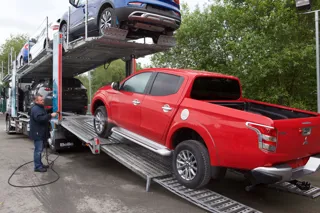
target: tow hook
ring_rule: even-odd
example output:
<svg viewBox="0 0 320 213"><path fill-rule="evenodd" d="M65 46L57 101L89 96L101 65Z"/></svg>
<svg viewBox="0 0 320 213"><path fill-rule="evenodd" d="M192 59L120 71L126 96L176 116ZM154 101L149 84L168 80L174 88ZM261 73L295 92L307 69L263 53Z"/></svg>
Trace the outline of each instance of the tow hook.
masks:
<svg viewBox="0 0 320 213"><path fill-rule="evenodd" d="M309 182L303 181L293 180L288 182L296 186L297 187L301 190L306 191L304 190L309 190L311 188L311 184Z"/></svg>
<svg viewBox="0 0 320 213"><path fill-rule="evenodd" d="M256 186L257 185L250 185L245 187L246 192L249 192L253 190Z"/></svg>

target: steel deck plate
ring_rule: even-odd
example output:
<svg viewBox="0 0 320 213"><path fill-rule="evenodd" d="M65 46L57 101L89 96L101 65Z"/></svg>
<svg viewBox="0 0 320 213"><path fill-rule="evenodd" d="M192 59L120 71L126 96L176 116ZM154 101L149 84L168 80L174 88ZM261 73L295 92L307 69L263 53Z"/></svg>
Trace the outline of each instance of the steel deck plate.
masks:
<svg viewBox="0 0 320 213"><path fill-rule="evenodd" d="M172 176L167 177L154 178L153 181L154 181L161 185L165 188L179 196L200 207L210 212L215 213L259 213L261 212L252 208L219 194L208 189L201 189L195 190L187 188L180 184L177 179Z"/></svg>
<svg viewBox="0 0 320 213"><path fill-rule="evenodd" d="M293 193L298 195L305 196L311 198L316 198L320 196L320 188L315 186L310 186L312 187L308 190L304 191L300 189L296 186L295 185L288 182L285 182L281 183L269 185L270 188L274 188L283 191Z"/></svg>
<svg viewBox="0 0 320 213"><path fill-rule="evenodd" d="M162 157L149 151L138 145L129 142L127 143L122 143L105 145L101 146L101 150L140 176L145 179L151 179L155 177L165 176L166 175L171 174L170 163L170 159ZM118 140L113 138L112 138L109 140Z"/></svg>
<svg viewBox="0 0 320 213"><path fill-rule="evenodd" d="M88 141L89 143L93 142L95 137L97 137L96 133L95 133L92 125L89 125L90 121L92 121L92 117L86 116L64 116L62 122L61 120L61 125L66 129L78 137L78 138L87 143Z"/></svg>

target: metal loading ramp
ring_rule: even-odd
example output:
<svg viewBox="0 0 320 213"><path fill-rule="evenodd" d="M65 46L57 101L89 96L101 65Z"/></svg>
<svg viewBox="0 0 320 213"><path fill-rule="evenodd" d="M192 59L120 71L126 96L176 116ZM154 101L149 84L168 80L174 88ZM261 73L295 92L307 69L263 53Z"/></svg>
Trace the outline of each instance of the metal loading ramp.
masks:
<svg viewBox="0 0 320 213"><path fill-rule="evenodd" d="M300 189L295 185L288 182L282 182L284 183L279 183L271 185L269 185L270 188L274 188L283 191L288 192L299 195L311 198L316 198L320 196L320 188L315 186L311 186L310 189L305 191Z"/></svg>
<svg viewBox="0 0 320 213"><path fill-rule="evenodd" d="M254 209L208 189L195 190L187 188L180 184L177 181L172 174L171 169L171 157L163 157L148 150L117 135L113 134L109 139L100 139L101 146L101 150L146 180L146 190L148 191L152 180L177 195L195 205L211 213L259 213L261 212ZM94 142L94 138L98 136L94 133L93 118L89 116L65 116L61 124L63 127L77 136L85 142Z"/></svg>

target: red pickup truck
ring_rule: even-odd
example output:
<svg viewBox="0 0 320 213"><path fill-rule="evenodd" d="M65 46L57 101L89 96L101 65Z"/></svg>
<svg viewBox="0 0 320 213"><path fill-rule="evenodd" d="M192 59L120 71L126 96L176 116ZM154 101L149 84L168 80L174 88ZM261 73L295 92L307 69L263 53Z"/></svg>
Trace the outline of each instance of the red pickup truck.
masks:
<svg viewBox="0 0 320 213"><path fill-rule="evenodd" d="M224 176L227 169L239 171L249 177L253 184L270 184L285 181L290 181L320 170L320 116L316 113L242 98L242 89L238 78L211 72L177 69L167 69L153 68L140 71L127 78L120 83L116 83L100 88L94 96L91 110L94 115L94 125L96 133L101 137L109 137L113 132L163 156L172 156L172 165L173 173L180 182L190 188L198 188L207 184L211 178L220 178Z"/></svg>

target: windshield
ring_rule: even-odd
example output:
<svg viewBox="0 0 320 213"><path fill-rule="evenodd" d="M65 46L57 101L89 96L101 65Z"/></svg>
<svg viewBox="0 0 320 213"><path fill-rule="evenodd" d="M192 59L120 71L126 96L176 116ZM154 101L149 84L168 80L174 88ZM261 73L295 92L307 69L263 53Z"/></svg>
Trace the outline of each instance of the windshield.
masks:
<svg viewBox="0 0 320 213"><path fill-rule="evenodd" d="M241 91L240 86L238 81L234 79L225 78L211 77L197 77L194 82L191 93L191 98L199 100L235 100L239 99L241 95Z"/></svg>

